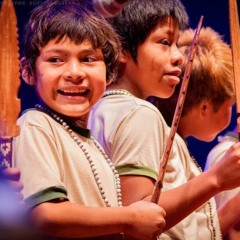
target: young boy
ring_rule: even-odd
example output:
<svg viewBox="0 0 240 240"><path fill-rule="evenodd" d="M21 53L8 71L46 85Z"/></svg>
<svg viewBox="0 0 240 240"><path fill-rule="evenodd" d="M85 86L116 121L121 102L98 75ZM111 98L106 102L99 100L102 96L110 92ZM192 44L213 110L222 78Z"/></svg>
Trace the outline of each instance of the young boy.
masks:
<svg viewBox="0 0 240 240"><path fill-rule="evenodd" d="M234 81L231 50L228 44L224 42L221 36L211 28L202 28L199 37L194 60L192 64L192 69L188 87L187 93L178 127L178 132L183 139L192 136L202 141L208 142L213 140L217 134L226 128L229 124L231 119L232 107L235 101ZM237 212L240 201L237 197L231 199L225 207L218 209L218 215L222 232L225 235L233 224L239 220L238 215L233 214ZM161 112L169 126L171 126L180 90L180 86L177 86L173 96L168 99L152 98L151 101ZM194 33L192 28L183 32L180 36L178 43L180 49L185 57L182 66L183 72L185 69L188 55ZM225 218L229 212L231 212L231 219ZM219 156L219 160L225 155L226 151ZM225 194L225 191L218 194L221 195ZM235 209L234 213L228 209ZM228 149L231 147L228 144Z"/></svg>
<svg viewBox="0 0 240 240"><path fill-rule="evenodd" d="M184 29L187 23L187 15L183 6L178 0L134 0L127 3L117 17L110 20L121 38L123 49L119 74L115 84L111 84L101 101L97 103L90 113L89 126L95 136L100 142L109 156L115 164L120 174L123 198L123 204L127 205L141 199L150 199L159 171L160 162L163 154L164 147L168 137L169 129L158 109L144 99L150 96L168 98L173 94L175 86L179 83L181 73L180 66L183 61L183 57L177 46L179 29ZM173 145L165 175L163 187L159 203L166 211L166 225L167 235L161 234L160 239L191 239L195 240L220 239L221 235L213 196L220 191L235 187L240 184L239 172L240 168L238 152L240 148L240 144L236 144L228 153L221 162L212 169L202 174L192 160L184 141L177 135Z"/></svg>
<svg viewBox="0 0 240 240"><path fill-rule="evenodd" d="M128 207L122 207L120 182L118 174L113 165L96 140L91 137L91 132L86 128L89 112L93 105L102 97L107 83L114 79L118 64L120 46L118 38L114 31L105 20L90 10L90 6L87 1L75 1L67 2L54 0L56 1L46 1L34 9L25 29L25 45L24 56L21 61L23 78L28 84L33 85L40 99L40 103L35 108L26 112L19 118L18 123L21 129L20 134L14 139L14 151L13 158L21 172L21 180L24 186L23 192L25 201L29 208L31 222L36 232L42 234L47 239L86 238L100 236L108 240L106 235L123 233L141 239L150 239L159 234L165 224L165 211L156 204L150 204L145 201L141 201ZM109 239L116 239L113 235Z"/></svg>

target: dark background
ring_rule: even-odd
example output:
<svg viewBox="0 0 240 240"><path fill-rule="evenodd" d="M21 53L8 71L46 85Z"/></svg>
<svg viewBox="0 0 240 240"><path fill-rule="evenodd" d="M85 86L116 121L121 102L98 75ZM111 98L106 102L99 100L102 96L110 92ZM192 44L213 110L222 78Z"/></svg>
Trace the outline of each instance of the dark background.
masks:
<svg viewBox="0 0 240 240"><path fill-rule="evenodd" d="M204 17L203 26L210 26L222 35L225 41L230 44L229 20L228 7L228 0L182 0L183 4L184 4L189 15L190 21L190 27L196 28L199 20L202 14ZM21 41L23 33L23 27L27 20L29 16L30 10L42 2L41 0L23 1L13 0L17 16L18 22L19 34L20 48L21 50ZM193 138L188 138L188 145L191 152L202 167L204 167L206 157L209 151L217 142L217 138L213 141L209 143L202 142L197 140ZM23 81L19 91L19 98L21 99L22 109L23 110L30 107L33 107L36 101L36 96L35 98L34 92L31 87L27 86ZM228 128L219 134L224 134L225 132L233 129L236 123L236 110L234 107L233 111L232 120ZM238 7L240 7L240 0L238 0Z"/></svg>

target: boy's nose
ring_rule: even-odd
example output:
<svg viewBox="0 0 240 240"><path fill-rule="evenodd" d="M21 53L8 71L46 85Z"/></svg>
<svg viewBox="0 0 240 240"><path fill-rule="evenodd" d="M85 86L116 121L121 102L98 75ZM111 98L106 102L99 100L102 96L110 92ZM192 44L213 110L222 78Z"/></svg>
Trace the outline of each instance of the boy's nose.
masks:
<svg viewBox="0 0 240 240"><path fill-rule="evenodd" d="M183 63L183 59L184 59L182 54L178 48L176 47L172 54L172 56L171 61L174 66L178 66L182 64Z"/></svg>
<svg viewBox="0 0 240 240"><path fill-rule="evenodd" d="M67 66L65 74L65 78L72 81L77 81L81 80L85 78L86 74L84 70L84 68L79 61L71 61Z"/></svg>

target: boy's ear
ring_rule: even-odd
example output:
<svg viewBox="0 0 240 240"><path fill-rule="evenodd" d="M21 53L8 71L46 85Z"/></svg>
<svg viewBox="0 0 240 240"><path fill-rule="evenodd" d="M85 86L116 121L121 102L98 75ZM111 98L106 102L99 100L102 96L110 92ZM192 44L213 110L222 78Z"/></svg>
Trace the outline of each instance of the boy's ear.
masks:
<svg viewBox="0 0 240 240"><path fill-rule="evenodd" d="M205 100L201 102L199 108L200 106L200 111L202 116L205 117L209 112L210 110L211 112L211 106L209 105L211 105L207 100L206 102Z"/></svg>
<svg viewBox="0 0 240 240"><path fill-rule="evenodd" d="M106 83L107 86L111 84L113 81L113 79L111 78L107 80Z"/></svg>
<svg viewBox="0 0 240 240"><path fill-rule="evenodd" d="M120 62L122 63L126 63L127 62L127 58L128 54L125 50L122 50L120 58Z"/></svg>
<svg viewBox="0 0 240 240"><path fill-rule="evenodd" d="M127 60L127 56L130 55L125 51L123 50L121 53L120 58L118 71L117 76L113 77L112 79L108 79L107 81L107 85L110 85L111 83L115 83L117 82L117 78L121 77L123 74L126 64Z"/></svg>
<svg viewBox="0 0 240 240"><path fill-rule="evenodd" d="M26 83L30 85L34 85L35 81L33 76L32 73L31 74L29 68L26 63L26 59L24 58L22 58L20 62L21 74L23 79Z"/></svg>

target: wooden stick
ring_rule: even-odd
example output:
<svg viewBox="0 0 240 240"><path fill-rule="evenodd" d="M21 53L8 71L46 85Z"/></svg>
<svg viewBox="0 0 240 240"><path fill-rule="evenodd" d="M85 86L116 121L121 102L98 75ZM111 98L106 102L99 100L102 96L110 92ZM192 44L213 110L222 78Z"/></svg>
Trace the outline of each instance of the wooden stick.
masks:
<svg viewBox="0 0 240 240"><path fill-rule="evenodd" d="M231 44L233 61L234 79L235 85L236 101L237 121L237 122L238 137L240 141L240 31L239 22L238 11L237 0L229 0L229 16L230 30Z"/></svg>
<svg viewBox="0 0 240 240"><path fill-rule="evenodd" d="M12 138L17 135L18 135L19 129L16 123L18 116L20 112L20 101L17 97L20 84L19 58L18 35L17 24L17 20L13 4L11 0L4 0L2 4L0 15L0 168L12 167L11 157L12 153Z"/></svg>
<svg viewBox="0 0 240 240"><path fill-rule="evenodd" d="M196 30L194 36L190 51L188 57L188 59L182 82L180 91L176 107L172 123L170 132L162 158L161 160L159 173L158 180L156 181L154 189L152 195L151 201L155 203L158 203L160 196L161 190L163 185L163 181L167 164L171 149L175 134L176 133L180 118L187 90L190 75L192 67L192 63L196 50L197 41L202 25L203 20L203 16L201 16Z"/></svg>

